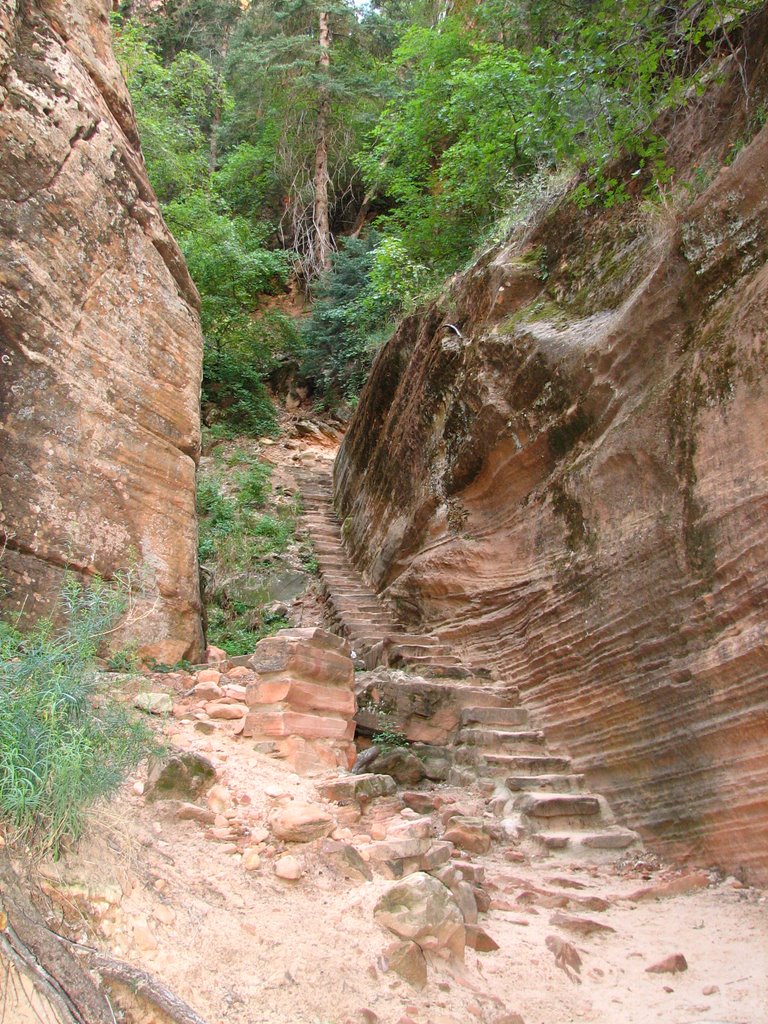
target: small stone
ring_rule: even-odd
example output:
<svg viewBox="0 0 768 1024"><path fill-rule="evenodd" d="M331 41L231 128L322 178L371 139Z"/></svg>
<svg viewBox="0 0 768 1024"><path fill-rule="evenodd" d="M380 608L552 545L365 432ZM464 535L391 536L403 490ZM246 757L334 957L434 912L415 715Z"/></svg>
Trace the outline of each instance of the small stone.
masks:
<svg viewBox="0 0 768 1024"><path fill-rule="evenodd" d="M206 797L206 801L210 809L216 814L222 814L231 807L232 801L232 795L228 788L219 784L211 787Z"/></svg>
<svg viewBox="0 0 768 1024"><path fill-rule="evenodd" d="M245 850L242 861L243 867L246 871L253 871L259 868L261 863L261 858L258 851L252 847Z"/></svg>
<svg viewBox="0 0 768 1024"><path fill-rule="evenodd" d="M220 648L210 644L206 649L205 654L205 661L209 664L214 664L226 661L228 658L227 652Z"/></svg>
<svg viewBox="0 0 768 1024"><path fill-rule="evenodd" d="M397 974L413 987L420 990L424 988L427 982L427 965L421 948L414 941L406 940L407 941L394 942L385 949L384 956L385 969Z"/></svg>
<svg viewBox="0 0 768 1024"><path fill-rule="evenodd" d="M176 797L185 801L193 800L205 790L215 778L215 770L213 764L206 758L191 751L172 756L165 764L155 766L150 773L146 790L148 799L153 800Z"/></svg>
<svg viewBox="0 0 768 1024"><path fill-rule="evenodd" d="M215 669L204 669L197 673L197 684L214 684L218 686L222 677L221 672Z"/></svg>
<svg viewBox="0 0 768 1024"><path fill-rule="evenodd" d="M173 700L170 694L163 692L143 692L136 695L133 701L133 706L138 709L147 713L155 715L162 715L171 714L173 707Z"/></svg>
<svg viewBox="0 0 768 1024"><path fill-rule="evenodd" d="M182 802L176 810L176 817L180 820L193 820L208 825L213 824L216 818L215 814L210 808L202 807L192 803Z"/></svg>
<svg viewBox="0 0 768 1024"><path fill-rule="evenodd" d="M192 693L196 700L203 701L211 701L224 696L224 691L215 683L208 683L202 682L194 686Z"/></svg>
<svg viewBox="0 0 768 1024"><path fill-rule="evenodd" d="M243 705L214 702L205 704L205 712L212 720L238 720L243 718L247 715L247 710Z"/></svg>
<svg viewBox="0 0 768 1024"><path fill-rule="evenodd" d="M274 868L275 874L280 878L294 881L299 879L304 875L304 870L300 861L296 858L290 855L286 855L275 861Z"/></svg>
<svg viewBox="0 0 768 1024"><path fill-rule="evenodd" d="M678 877L664 883L640 889L624 898L634 902L666 898L708 887L709 883L708 872L700 871Z"/></svg>
<svg viewBox="0 0 768 1024"><path fill-rule="evenodd" d="M321 853L324 859L344 877L354 881L369 881L372 877L371 869L358 851L351 845L339 842L326 841L321 848Z"/></svg>
<svg viewBox="0 0 768 1024"><path fill-rule="evenodd" d="M468 924L466 927L466 940L468 946L478 952L491 952L499 949L498 943L480 926L476 924Z"/></svg>
<svg viewBox="0 0 768 1024"><path fill-rule="evenodd" d="M144 794L144 782L138 781L133 784L132 788L133 794L140 796Z"/></svg>
<svg viewBox="0 0 768 1024"><path fill-rule="evenodd" d="M276 785L270 784L264 788L264 794L271 799L280 799L285 797L289 794L281 787Z"/></svg>
<svg viewBox="0 0 768 1024"><path fill-rule="evenodd" d="M557 911L550 919L550 924L554 925L582 936L587 936L598 933L612 933L616 930L610 926L600 923L588 918L575 916Z"/></svg>
<svg viewBox="0 0 768 1024"><path fill-rule="evenodd" d="M709 996L717 994L720 992L719 986L715 985L707 985L702 990L702 995Z"/></svg>
<svg viewBox="0 0 768 1024"><path fill-rule="evenodd" d="M688 970L688 964L683 954L679 953L671 954L655 964L645 969L647 973L676 973Z"/></svg>
<svg viewBox="0 0 768 1024"><path fill-rule="evenodd" d="M175 920L175 915L172 909L164 904L159 904L153 911L153 917L162 924L167 925L173 924Z"/></svg>
<svg viewBox="0 0 768 1024"><path fill-rule="evenodd" d="M407 808L409 808L420 814L430 814L437 810L438 802L439 798L436 798L434 794L415 791L407 791L402 794L402 798Z"/></svg>
<svg viewBox="0 0 768 1024"><path fill-rule="evenodd" d="M462 817L454 817L445 832L443 838L447 841L453 843L457 848L471 853L484 854L490 850L491 844L491 838L485 830L481 819Z"/></svg>
<svg viewBox="0 0 768 1024"><path fill-rule="evenodd" d="M547 947L554 955L556 965L563 970L570 976L571 970L578 974L580 973L582 961L578 952L573 945L557 936L551 935L546 937L545 942Z"/></svg>

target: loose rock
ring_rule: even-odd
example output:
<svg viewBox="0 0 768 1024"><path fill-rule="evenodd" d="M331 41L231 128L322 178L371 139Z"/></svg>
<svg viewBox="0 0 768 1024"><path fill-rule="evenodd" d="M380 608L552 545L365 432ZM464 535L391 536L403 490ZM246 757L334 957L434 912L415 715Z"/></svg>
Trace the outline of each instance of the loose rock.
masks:
<svg viewBox="0 0 768 1024"><path fill-rule="evenodd" d="M687 961L682 953L676 953L668 956L650 967L646 968L646 973L676 973L686 971L688 967Z"/></svg>
<svg viewBox="0 0 768 1024"><path fill-rule="evenodd" d="M273 811L269 818L269 825L276 838L291 842L304 843L328 836L334 827L334 820L327 812L317 805L292 803L280 807Z"/></svg>
<svg viewBox="0 0 768 1024"><path fill-rule="evenodd" d="M385 893L376 904L374 915L377 922L401 938L414 941L423 949L448 949L458 956L462 956L465 944L465 928L461 911L447 888L435 878L422 872L417 872Z"/></svg>
<svg viewBox="0 0 768 1024"><path fill-rule="evenodd" d="M304 868L300 861L296 858L290 855L286 855L275 861L274 868L275 874L281 879L294 881L300 879L304 873Z"/></svg>

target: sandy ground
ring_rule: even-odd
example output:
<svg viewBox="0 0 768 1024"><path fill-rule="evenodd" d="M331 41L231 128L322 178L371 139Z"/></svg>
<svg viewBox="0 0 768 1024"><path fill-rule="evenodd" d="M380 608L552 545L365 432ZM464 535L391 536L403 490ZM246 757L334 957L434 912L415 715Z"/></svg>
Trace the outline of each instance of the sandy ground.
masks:
<svg viewBox="0 0 768 1024"><path fill-rule="evenodd" d="M250 741L233 738L224 722L211 734L202 734L194 723L168 722L164 727L171 745L209 757L233 798L232 817L250 837L238 843L209 840L200 823L178 820L167 806L147 800L140 775L129 780L117 801L95 813L91 829L76 851L56 865L43 865L43 879L60 892L53 906L53 924L154 974L213 1024L520 1024L657 1024L768 1024L768 895L711 874L711 885L679 896L643 901L626 899L628 894L678 878L679 872L640 855L622 867L570 863L559 856L510 862L506 846L494 844L488 856L469 858L485 868L485 886L494 902L479 921L500 947L482 955L468 948L463 963L432 958L426 987L419 992L387 969L383 953L394 937L374 921L373 909L379 896L394 883L376 876L371 882L352 883L333 871L314 844L281 844L268 837L258 848L260 863L247 869L242 849L254 840L274 805L291 799L317 801L315 781L295 775L286 764L256 751ZM610 905L602 912L569 909L615 929L588 937L574 936L550 922L554 910L526 902L522 894L534 887L552 894L604 897ZM291 467L306 457L332 458L332 448L281 441L269 448L268 458L278 465L274 480L292 487ZM41 1019L30 1013L20 989L0 973L0 1019L15 1024ZM559 969L545 939L553 935L574 943L582 962L579 975ZM297 881L283 881L274 874L274 860L286 851L300 858L306 873ZM650 974L645 969L673 953L683 953L689 969L677 974ZM385 801L377 819L401 817L396 807ZM153 1011L139 1016L140 1024L165 1024Z"/></svg>
<svg viewBox="0 0 768 1024"><path fill-rule="evenodd" d="M556 857L510 864L500 846L473 861L486 867L486 885L497 906L479 920L501 948L483 955L467 949L464 964L432 959L427 987L420 992L384 968L382 953L393 937L373 921L373 906L392 882L379 878L357 885L335 874L319 856L316 844L287 844L307 871L299 881L283 881L274 875L274 857L284 851L282 844L263 844L260 867L246 871L242 855L227 844L206 839L202 825L177 819L139 794L141 778L130 780L119 800L95 819L90 835L61 866L47 865L44 872L88 887L88 901L75 899L82 937L159 976L212 1024L406 1024L463 1024L468 1021L494 1024L517 1012L526 1024L568 1024L579 1021L607 1024L720 1024L764 1024L768 1019L768 901L764 893L722 881L686 895L646 902L622 900L623 895L677 876L671 868L654 867L652 858L624 868L571 864ZM213 761L236 802L237 819L259 829L272 805L290 799L317 800L314 783L221 730L203 737L191 725L168 725L174 746L197 750ZM531 885L558 893L602 896L611 902L607 911L585 915L616 930L585 938L570 935L549 923L553 911L516 902ZM565 974L544 942L553 933L573 942L583 959L579 977ZM645 969L672 952L685 955L688 971L672 975L647 973Z"/></svg>

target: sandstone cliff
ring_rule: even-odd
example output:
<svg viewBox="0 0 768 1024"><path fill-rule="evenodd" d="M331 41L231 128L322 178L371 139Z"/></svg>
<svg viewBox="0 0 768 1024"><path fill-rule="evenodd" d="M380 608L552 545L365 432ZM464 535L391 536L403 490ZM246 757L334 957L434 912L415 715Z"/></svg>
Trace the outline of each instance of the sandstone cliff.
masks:
<svg viewBox="0 0 768 1024"><path fill-rule="evenodd" d="M611 795L613 806L657 848L768 882L768 626L768 482L765 324L768 313L768 127L758 128L765 112L765 40L753 39L747 71L752 94L746 106L738 74L678 123L669 159L689 180L666 201L580 210L565 196L510 243L488 253L423 314L408 318L379 356L336 464L336 497L348 549L378 591L393 601L408 626L433 629L477 663L496 666L523 694L592 785Z"/></svg>
<svg viewBox="0 0 768 1024"><path fill-rule="evenodd" d="M199 394L202 340L197 312L199 300L180 253L165 226L144 169L129 97L111 50L108 0L0 0L0 415L0 525L5 532L0 568L8 586L4 606L34 615L47 610L65 569L108 575L133 563L140 566L146 582L129 631L146 653L167 661L199 653L201 641L193 480L199 443Z"/></svg>

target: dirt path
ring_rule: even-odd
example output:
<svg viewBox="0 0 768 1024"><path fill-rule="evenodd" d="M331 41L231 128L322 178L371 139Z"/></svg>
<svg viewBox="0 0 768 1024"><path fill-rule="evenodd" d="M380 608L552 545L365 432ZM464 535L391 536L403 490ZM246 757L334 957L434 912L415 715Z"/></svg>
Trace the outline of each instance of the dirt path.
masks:
<svg viewBox="0 0 768 1024"><path fill-rule="evenodd" d="M426 987L419 991L387 968L384 952L394 937L374 922L373 907L392 882L374 874L372 881L353 882L339 875L320 851L320 841L304 844L276 842L266 823L271 810L292 801L319 803L315 779L299 777L284 763L254 749L254 742L233 737L229 723L167 720L163 730L174 749L202 754L215 765L222 801L213 824L178 819L176 805L148 800L143 775L130 779L116 802L95 815L90 832L74 854L42 870L54 902L53 923L155 974L213 1024L520 1024L657 1024L765 1024L768 1019L768 896L732 880L683 875L642 855L622 867L568 862L554 857L534 861L505 843L495 843L487 856L460 856L475 863L492 904L479 922L500 948L483 954L468 948L463 963L431 957ZM366 836L392 835L416 813L387 797L373 804L367 817L353 822L345 808L324 804L338 821L333 835L364 850ZM330 446L282 439L262 451L276 466L276 480L292 486L292 467L309 458L332 458ZM561 909L607 927L588 937L573 934L551 920L572 896L605 899L605 910ZM574 944L581 960L578 973L560 968L547 941L552 936ZM285 852L298 858L305 874L294 882L276 877L275 862ZM648 973L647 968L676 952L684 955L688 969L677 973ZM5 1021L27 1024L18 991L6 989ZM681 887L684 877L693 891L661 898L626 898L641 889ZM473 794L441 785L432 790L444 802L468 800ZM317 605L301 605L304 626L316 621ZM170 676L164 682L182 691L188 681ZM146 1012L140 1024L163 1024L159 1017Z"/></svg>
<svg viewBox="0 0 768 1024"><path fill-rule="evenodd" d="M678 877L675 872L640 863L623 869L551 861L510 863L501 845L474 861L485 869L485 885L495 904L480 922L501 948L488 954L467 950L464 966L433 959L426 988L420 992L384 969L383 952L393 938L373 921L373 906L392 882L379 878L358 885L336 875L318 853L318 844L287 844L307 870L299 881L283 881L274 874L274 860L286 847L269 839L259 847L259 865L249 871L235 843L209 841L198 822L180 821L140 794L143 780L133 779L117 803L102 815L75 856L45 872L86 888L69 890L69 918L83 910L82 935L161 977L213 1024L407 1024L511 1023L518 1012L526 1024L569 1024L576 1021L622 1024L725 1022L729 1024L765 1024L768 999L768 906L764 894L726 882L679 896L646 902L621 899L622 895ZM172 745L210 757L234 802L228 818L258 833L271 807L292 799L317 802L315 785L221 729L205 737L190 723L166 726ZM527 902L524 894L532 890L605 897L609 909L585 915L615 930L587 938L571 936L549 922L555 910ZM582 961L580 976L570 976L558 967L545 939L554 934L574 942ZM677 974L650 974L645 969L672 953L683 953L689 969ZM389 807L378 819L390 828L403 816ZM466 798L440 787L442 797ZM346 839L352 833L342 825L338 834Z"/></svg>

